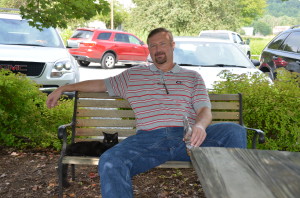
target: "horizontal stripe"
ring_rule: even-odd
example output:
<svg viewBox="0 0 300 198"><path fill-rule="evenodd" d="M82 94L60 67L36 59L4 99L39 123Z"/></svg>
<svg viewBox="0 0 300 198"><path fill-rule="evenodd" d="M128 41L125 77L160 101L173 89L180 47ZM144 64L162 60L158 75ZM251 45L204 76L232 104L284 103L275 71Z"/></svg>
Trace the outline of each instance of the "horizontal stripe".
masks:
<svg viewBox="0 0 300 198"><path fill-rule="evenodd" d="M151 130L163 127L178 126L183 126L183 116L188 116L191 123L194 123L196 115L196 111L200 108L205 106L210 107L210 101L202 77L197 72L182 68L177 65L178 69L174 72L151 71L149 66L140 66L132 67L117 75L106 80L105 81L108 91L111 96L119 96L128 100L132 107L135 113L137 126L137 130Z"/></svg>

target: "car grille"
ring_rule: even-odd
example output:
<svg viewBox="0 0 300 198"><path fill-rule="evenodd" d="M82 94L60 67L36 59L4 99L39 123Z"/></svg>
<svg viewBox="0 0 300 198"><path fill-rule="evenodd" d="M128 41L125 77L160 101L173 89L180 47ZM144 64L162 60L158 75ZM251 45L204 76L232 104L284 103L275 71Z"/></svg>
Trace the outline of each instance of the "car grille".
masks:
<svg viewBox="0 0 300 198"><path fill-rule="evenodd" d="M28 76L40 76L42 73L44 69L45 65L45 63L41 62L30 62L12 61L0 61L0 69L8 69L10 70L14 73L22 73L27 75Z"/></svg>

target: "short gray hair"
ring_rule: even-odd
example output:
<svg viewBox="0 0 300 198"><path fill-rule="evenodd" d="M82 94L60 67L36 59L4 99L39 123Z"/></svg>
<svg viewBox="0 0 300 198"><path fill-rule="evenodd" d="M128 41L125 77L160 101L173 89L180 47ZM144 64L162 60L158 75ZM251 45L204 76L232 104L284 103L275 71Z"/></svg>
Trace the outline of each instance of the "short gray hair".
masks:
<svg viewBox="0 0 300 198"><path fill-rule="evenodd" d="M153 36L158 33L163 32L169 33L168 34L171 40L172 43L173 41L173 37L172 32L168 30L165 28L160 27L160 28L153 29L148 35L147 40L147 44L149 44L149 38Z"/></svg>

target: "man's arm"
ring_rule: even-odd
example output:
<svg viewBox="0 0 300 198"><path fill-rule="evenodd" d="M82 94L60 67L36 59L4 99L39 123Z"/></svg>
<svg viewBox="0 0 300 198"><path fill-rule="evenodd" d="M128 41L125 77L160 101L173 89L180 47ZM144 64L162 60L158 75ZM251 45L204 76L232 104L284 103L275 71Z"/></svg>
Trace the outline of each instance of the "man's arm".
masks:
<svg viewBox="0 0 300 198"><path fill-rule="evenodd" d="M59 99L63 92L81 91L86 92L103 92L107 91L104 80L90 80L88 81L83 81L78 83L66 85L62 86L58 88L50 94L49 95L46 103L48 108L52 108L56 106Z"/></svg>
<svg viewBox="0 0 300 198"><path fill-rule="evenodd" d="M207 107L203 107L199 109L198 109L196 113L197 113L196 121L192 128L193 133L192 134L191 141L191 145L197 147L201 145L202 144L206 137L206 129L211 122L212 120L212 116L211 109Z"/></svg>

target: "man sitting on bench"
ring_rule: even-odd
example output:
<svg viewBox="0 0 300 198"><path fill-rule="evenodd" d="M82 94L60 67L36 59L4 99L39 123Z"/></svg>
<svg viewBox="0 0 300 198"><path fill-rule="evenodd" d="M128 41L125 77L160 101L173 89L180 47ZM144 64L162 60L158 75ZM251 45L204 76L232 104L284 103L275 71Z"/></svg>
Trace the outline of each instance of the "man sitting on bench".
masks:
<svg viewBox="0 0 300 198"><path fill-rule="evenodd" d="M232 123L220 123L210 125L212 118L210 100L203 80L199 73L181 67L173 62L173 51L175 47L175 43L171 32L164 28L157 28L150 32L147 39L148 46L153 63L149 66L142 65L130 68L116 76L105 79L85 81L60 87L53 92L48 96L47 105L50 108L56 106L58 100L63 92L75 91L92 92L103 92L108 91L110 96L119 96L128 100L135 112L137 133L127 138L109 150L102 154L98 167L100 176L101 190L102 197L107 198L124 198L133 197L132 180L133 176L147 171L167 161L190 161L190 158L186 151L186 146L183 140L183 119L186 115L192 127L191 145L197 147L227 147L246 148L246 131L242 126Z"/></svg>

